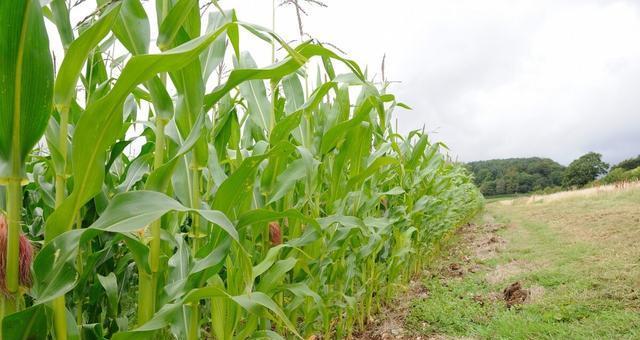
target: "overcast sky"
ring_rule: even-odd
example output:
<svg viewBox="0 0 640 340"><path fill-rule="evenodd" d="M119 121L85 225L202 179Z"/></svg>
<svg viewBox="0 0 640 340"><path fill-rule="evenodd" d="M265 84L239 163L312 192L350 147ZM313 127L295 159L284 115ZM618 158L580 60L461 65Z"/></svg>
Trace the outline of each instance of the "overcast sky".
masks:
<svg viewBox="0 0 640 340"><path fill-rule="evenodd" d="M465 161L499 158L537 156L548 157L565 164L589 151L602 153L606 161L613 163L640 154L640 0L323 0L329 7L306 6L310 15L304 18L304 29L313 38L334 44L379 78L382 57L386 54L386 78L400 82L390 88L398 99L412 107L413 111L401 110L396 111L401 132L405 132L425 126L435 140L443 141L449 146L453 157ZM272 0L219 0L221 7L237 9L240 20L271 27ZM289 40L299 38L294 7L277 8L276 31ZM270 46L260 47L243 35L240 46L252 51L260 66L266 66L271 60ZM94 1L87 1L72 11L72 20L77 21L95 9ZM62 48L52 25L48 24L54 54ZM154 1L144 1L155 31Z"/></svg>
<svg viewBox="0 0 640 340"><path fill-rule="evenodd" d="M404 131L423 127L434 132L433 138L447 143L453 155L464 161L498 158L532 156L549 157L564 164L589 151L601 152L607 161L614 162L640 154L640 1L590 0L482 0L392 0L326 0L328 8L310 7L309 16L304 19L305 31L315 38L335 44L363 65L369 65L369 74L379 73L382 56L387 55L386 77L400 82L391 88L399 99L413 107L413 111L398 111L400 129ZM222 7L235 7L241 20L271 26L271 0L221 0ZM291 39L297 38L297 24L292 6L278 9L276 30Z"/></svg>

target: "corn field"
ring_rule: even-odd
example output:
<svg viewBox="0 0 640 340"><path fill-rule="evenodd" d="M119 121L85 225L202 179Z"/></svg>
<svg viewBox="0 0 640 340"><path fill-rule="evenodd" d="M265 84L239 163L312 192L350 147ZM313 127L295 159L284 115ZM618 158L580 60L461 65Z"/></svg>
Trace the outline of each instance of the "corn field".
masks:
<svg viewBox="0 0 640 340"><path fill-rule="evenodd" d="M409 109L388 92L389 83L374 82L358 64L315 40L291 44L269 29L237 20L237 13L214 5L202 7L198 0L157 0L151 8L139 0L98 0L92 13L79 23L71 23L68 1L2 0L0 4L0 272L2 339L220 339L345 338L359 329L417 273L440 240L482 208L482 198L465 170L444 155L444 144L432 143L422 130L400 135L394 125L393 111ZM254 36L273 56L273 64L259 68L249 51L244 50L239 36ZM64 55L53 58L48 43L57 34L64 47ZM45 22L56 26L48 31Z"/></svg>

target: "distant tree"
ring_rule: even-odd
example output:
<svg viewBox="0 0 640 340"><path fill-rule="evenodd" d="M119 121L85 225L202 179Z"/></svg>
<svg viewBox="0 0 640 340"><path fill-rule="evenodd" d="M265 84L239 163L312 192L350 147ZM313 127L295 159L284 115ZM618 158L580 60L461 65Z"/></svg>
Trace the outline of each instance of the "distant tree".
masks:
<svg viewBox="0 0 640 340"><path fill-rule="evenodd" d="M555 170L550 173L548 178L549 178L551 182L549 186L554 186L558 187L562 185L564 174L565 169L561 169L559 170Z"/></svg>
<svg viewBox="0 0 640 340"><path fill-rule="evenodd" d="M517 181L518 185L517 192L526 193L532 191L534 188L534 183L536 179L536 176L531 174L525 173L518 173L517 177Z"/></svg>
<svg viewBox="0 0 640 340"><path fill-rule="evenodd" d="M467 168L474 174L476 184L484 195L488 196L517 193L526 193L536 190L543 190L550 187L562 186L562 178L565 167L550 159L534 157L531 158L521 158L501 159L471 162L467 164Z"/></svg>
<svg viewBox="0 0 640 340"><path fill-rule="evenodd" d="M609 171L607 175L601 179L602 183L609 184L624 181L635 181L640 180L640 167L636 167L635 169L629 170L624 170L624 168L619 167Z"/></svg>
<svg viewBox="0 0 640 340"><path fill-rule="evenodd" d="M490 169L486 168L482 169L475 175L477 180L480 182L486 182L491 181L495 178L493 178L493 174Z"/></svg>
<svg viewBox="0 0 640 340"><path fill-rule="evenodd" d="M564 173L563 186L568 187L576 186L581 187L596 179L600 175L606 174L610 165L602 161L602 155L594 152L590 152L575 160L568 166Z"/></svg>
<svg viewBox="0 0 640 340"><path fill-rule="evenodd" d="M507 193L505 190L505 181L503 178L499 178L501 179L496 180L495 185L495 194L497 195L501 195Z"/></svg>
<svg viewBox="0 0 640 340"><path fill-rule="evenodd" d="M626 171L622 168L612 168L609 172L602 180L603 183L608 184L609 184L622 181L626 179L625 174L626 176Z"/></svg>
<svg viewBox="0 0 640 340"><path fill-rule="evenodd" d="M490 196L496 195L496 182L494 181L485 181L481 183L480 189L483 194L483 195Z"/></svg>
<svg viewBox="0 0 640 340"><path fill-rule="evenodd" d="M612 166L611 170L619 169L628 170L632 170L637 168L640 167L640 156L637 156L637 157L629 159L624 160L617 164L613 166Z"/></svg>

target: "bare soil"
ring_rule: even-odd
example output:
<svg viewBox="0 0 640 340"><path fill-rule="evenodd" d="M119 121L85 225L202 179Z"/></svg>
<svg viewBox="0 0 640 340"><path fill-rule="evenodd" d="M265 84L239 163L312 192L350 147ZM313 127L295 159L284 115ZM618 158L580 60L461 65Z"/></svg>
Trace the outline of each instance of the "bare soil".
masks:
<svg viewBox="0 0 640 340"><path fill-rule="evenodd" d="M509 226L491 221L479 224L470 223L462 226L456 231L456 242L445 251L440 259L426 267L421 277L442 280L459 280L469 273L488 271L489 267L482 263L487 260L494 257L504 249L506 241L497 233ZM404 322L414 300L419 299L429 299L429 293L419 280L413 280L405 293L396 297L393 303L385 307L384 311L373 318L368 324L365 330L352 337L357 340L377 340L400 339L424 340L467 339L471 338L458 338L440 334L422 335L413 334L404 328ZM541 295L544 289L535 288L525 289L521 286L512 292L507 300L502 292L496 291L486 296L477 295L472 298L481 305L488 301L494 302L504 299L506 306L510 307L519 303L526 303ZM500 266L487 274L487 280L493 283L498 283L518 272L526 270L527 264L516 261L506 266Z"/></svg>
<svg viewBox="0 0 640 340"><path fill-rule="evenodd" d="M411 302L415 299L427 299L429 293L424 286L419 280L412 280L406 292L395 297L393 303L384 307L384 312L380 313L369 320L365 330L354 335L352 339L362 340L414 339L418 340L427 338L413 335L408 333L404 328L404 320L411 306Z"/></svg>

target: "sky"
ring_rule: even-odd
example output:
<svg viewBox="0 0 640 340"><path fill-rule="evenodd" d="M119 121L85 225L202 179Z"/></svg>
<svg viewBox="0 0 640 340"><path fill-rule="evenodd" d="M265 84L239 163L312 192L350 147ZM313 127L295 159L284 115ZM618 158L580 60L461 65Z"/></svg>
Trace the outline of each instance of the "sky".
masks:
<svg viewBox="0 0 640 340"><path fill-rule="evenodd" d="M640 1L626 0L482 0L393 0L326 0L327 8L307 6L309 14L304 20L304 30L313 38L334 44L362 65L367 65L370 75L379 74L382 57L386 54L386 77L397 82L390 88L399 100L411 106L413 111L397 111L400 130L404 132L425 127L434 140L440 140L449 146L451 155L461 161L534 156L549 157L565 165L586 152L602 152L604 160L613 163L640 154ZM221 0L222 7L236 7L240 20L271 26L271 0ZM276 11L276 31L291 39L297 38L297 23L293 7L281 7Z"/></svg>
<svg viewBox="0 0 640 340"><path fill-rule="evenodd" d="M381 59L386 55L385 70L386 79L394 81L391 90L398 100L411 106L412 110L398 109L396 113L399 129L404 132L423 128L430 133L432 140L445 142L452 158L462 161L531 156L548 157L566 165L584 153L594 151L603 154L604 160L613 164L640 154L640 0L392 0L323 0L329 7L304 6L308 11L303 26L309 37L334 45L368 70L370 76L380 80ZM236 8L239 20L272 27L272 0L218 0L222 8ZM297 21L293 6L283 6L276 9L276 31L295 45L299 37ZM251 50L260 67L271 62L271 48L256 40L248 40L243 35L240 48ZM72 22L81 19L95 7L94 1L87 1L72 11ZM53 52L62 49L55 33L50 34ZM145 6L152 14L153 1L145 1ZM150 15L152 27L156 26L154 15Z"/></svg>

